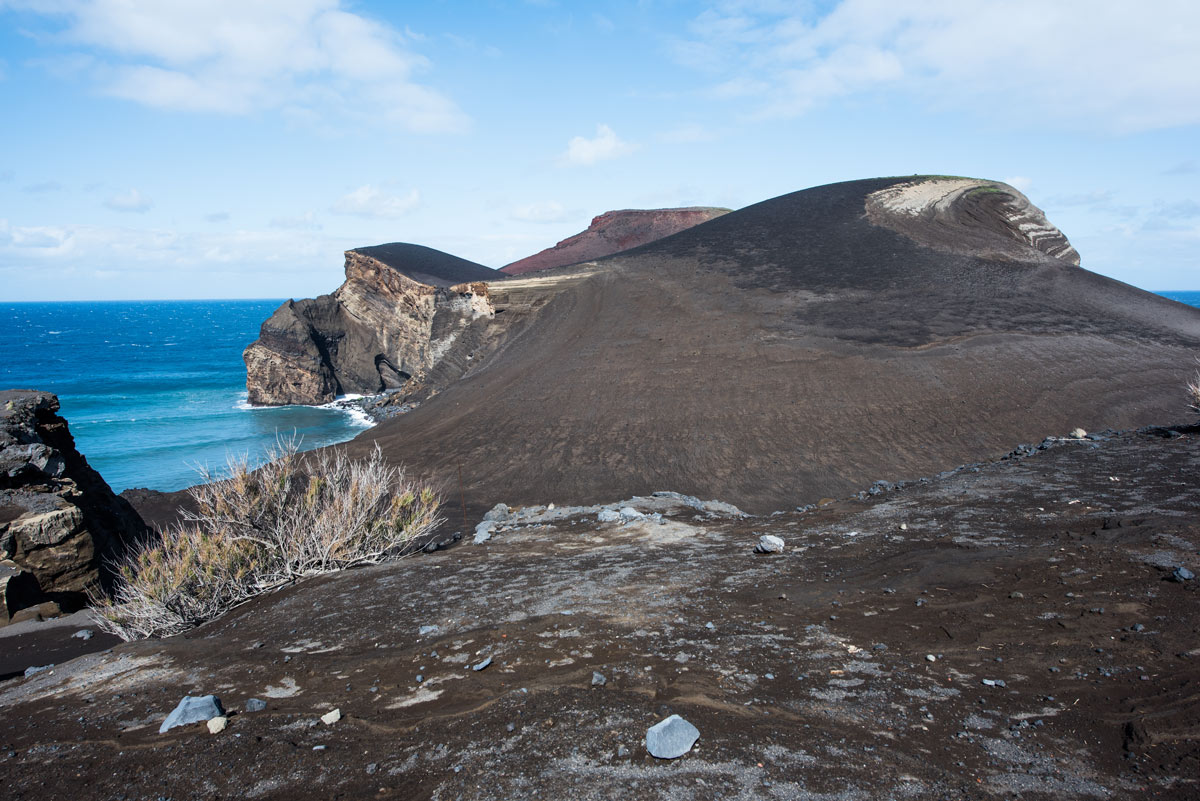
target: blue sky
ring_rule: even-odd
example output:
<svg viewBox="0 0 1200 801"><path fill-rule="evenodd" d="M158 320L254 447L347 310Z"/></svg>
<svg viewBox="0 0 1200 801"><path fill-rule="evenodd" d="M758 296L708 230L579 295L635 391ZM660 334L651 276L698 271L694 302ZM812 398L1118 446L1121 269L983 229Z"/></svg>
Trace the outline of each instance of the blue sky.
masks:
<svg viewBox="0 0 1200 801"><path fill-rule="evenodd" d="M609 209L699 205L739 207L808 186L872 176L936 172L1006 180L1025 192L1076 245L1087 268L1150 290L1200 288L1200 4L1167 0L1140 5L1106 0L755 2L480 2L378 3L329 0L0 0L0 300L313 296L337 288L345 248L394 241L421 243L499 268L585 228L591 217Z"/></svg>

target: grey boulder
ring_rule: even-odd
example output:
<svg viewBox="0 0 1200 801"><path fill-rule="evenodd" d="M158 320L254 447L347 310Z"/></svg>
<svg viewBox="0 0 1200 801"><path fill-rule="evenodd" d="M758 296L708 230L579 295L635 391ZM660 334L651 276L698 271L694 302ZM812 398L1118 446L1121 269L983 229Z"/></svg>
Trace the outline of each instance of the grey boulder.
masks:
<svg viewBox="0 0 1200 801"><path fill-rule="evenodd" d="M225 712L219 699L214 695L207 695L198 697L184 696L177 706L168 716L160 727L159 734L165 733L173 728L200 722L206 722L214 718L224 716Z"/></svg>
<svg viewBox="0 0 1200 801"><path fill-rule="evenodd" d="M784 542L780 537L773 535L766 534L761 536L758 543L755 548L755 552L760 553L782 553L785 546Z"/></svg>
<svg viewBox="0 0 1200 801"><path fill-rule="evenodd" d="M473 544L481 544L489 540L491 537L496 525L494 522L485 520L477 525L474 533Z"/></svg>
<svg viewBox="0 0 1200 801"><path fill-rule="evenodd" d="M646 735L646 748L651 755L660 759L674 759L684 755L691 749L699 737L699 730L675 713L669 717L649 728Z"/></svg>

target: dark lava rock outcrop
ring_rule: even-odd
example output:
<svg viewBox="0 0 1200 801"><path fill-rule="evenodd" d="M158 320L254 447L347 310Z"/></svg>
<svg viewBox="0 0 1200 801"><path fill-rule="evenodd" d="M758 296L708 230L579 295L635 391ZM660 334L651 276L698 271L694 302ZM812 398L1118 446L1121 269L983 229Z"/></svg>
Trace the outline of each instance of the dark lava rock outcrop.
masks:
<svg viewBox="0 0 1200 801"><path fill-rule="evenodd" d="M479 282L498 277L495 270L428 248L409 244L395 243L346 252L345 281L333 294L283 304L261 327L260 337L244 351L249 402L262 405L321 404L343 394L371 394L408 387L411 395L453 351L447 370L454 378L464 370L475 344L493 313L485 284Z"/></svg>
<svg viewBox="0 0 1200 801"><path fill-rule="evenodd" d="M1032 455L967 468L859 500L843 499L807 512L745 518L662 496L610 504L606 523L595 510L517 509L499 516L490 541L312 580L254 600L183 637L121 645L0 686L0 774L10 801L134 798L213 799L632 799L1160 799L1192 801L1200 795L1199 580L1170 581L1176 567L1199 571L1200 494L1180 487L1200 470L1200 431L1194 429L1054 442ZM181 696L211 693L231 712L226 730L213 736L202 723L157 733ZM693 749L675 761L656 760L645 749L646 730L676 713L700 731ZM763 533L785 540L782 554L752 553ZM336 707L340 721L319 722Z"/></svg>
<svg viewBox="0 0 1200 801"><path fill-rule="evenodd" d="M499 271L511 275L518 275L593 260L650 243L729 213L730 209L707 207L689 207L648 210L627 210L611 211L594 217L588 229L538 253L502 267Z"/></svg>
<svg viewBox="0 0 1200 801"><path fill-rule="evenodd" d="M1175 416L1184 408L1183 388L1200 350L1200 311L1086 271L1065 238L1016 190L997 182L921 177L857 181L813 188L759 203L626 253L489 284L496 327L520 324L523 330L473 362L471 370L414 411L379 424L345 447L362 454L381 442L386 455L419 474L457 487L460 466L468 503L590 503L668 487L700 497L719 497L751 511L797 505L846 493L880 479L896 481L999 455L1012 445L1074 429L1131 428Z"/></svg>
<svg viewBox="0 0 1200 801"><path fill-rule="evenodd" d="M120 556L128 546L147 534L145 525L127 501L119 498L77 450L65 420L57 415L59 400L51 393L21 390L0 391L0 561L0 584L4 589L6 612L0 614L0 622L6 622L10 613L51 598L64 608L81 607L89 591L106 587L111 579L109 560Z"/></svg>

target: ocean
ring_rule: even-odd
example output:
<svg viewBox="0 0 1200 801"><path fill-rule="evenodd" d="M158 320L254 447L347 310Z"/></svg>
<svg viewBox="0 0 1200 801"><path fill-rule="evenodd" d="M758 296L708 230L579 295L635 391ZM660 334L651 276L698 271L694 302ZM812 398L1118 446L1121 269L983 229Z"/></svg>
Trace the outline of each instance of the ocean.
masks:
<svg viewBox="0 0 1200 801"><path fill-rule="evenodd" d="M1166 297L1193 306L1200 307L1200 291L1163 291L1156 293Z"/></svg>
<svg viewBox="0 0 1200 801"><path fill-rule="evenodd" d="M0 389L33 388L57 394L79 450L117 492L134 486L166 491L181 489L198 482L200 464L219 471L230 457L246 456L257 463L279 437L298 436L304 450L350 439L371 424L365 416L338 409L306 407L253 408L247 405L242 350L257 337L259 326L283 301L277 300L172 301L58 302L0 304ZM1200 307L1200 291L1159 292L1174 300Z"/></svg>
<svg viewBox="0 0 1200 801"><path fill-rule="evenodd" d="M137 486L166 491L198 484L200 465L219 471L230 457L247 456L257 463L279 436L297 436L305 450L350 439L370 424L365 416L328 408L301 407L253 408L247 404L242 350L258 336L259 327L283 301L279 300L39 302L0 304L0 389L27 388L56 393L79 450L117 492Z"/></svg>

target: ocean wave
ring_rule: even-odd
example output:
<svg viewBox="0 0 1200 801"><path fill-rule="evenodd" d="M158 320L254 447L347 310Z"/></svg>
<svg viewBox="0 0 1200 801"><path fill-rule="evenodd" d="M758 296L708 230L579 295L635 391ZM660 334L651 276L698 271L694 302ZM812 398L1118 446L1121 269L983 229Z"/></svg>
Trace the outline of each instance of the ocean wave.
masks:
<svg viewBox="0 0 1200 801"><path fill-rule="evenodd" d="M332 402L321 405L316 408L326 408L343 412L349 417L352 424L360 427L367 428L373 427L376 423L355 401L360 400L366 396L355 394L347 394L336 398Z"/></svg>
<svg viewBox="0 0 1200 801"><path fill-rule="evenodd" d="M297 404L278 406L270 406L254 405L249 402L247 393L240 393L240 398L232 405L235 410L260 412L272 410L295 408L307 408L326 409L341 412L350 418L350 423L358 427L367 428L373 427L376 423L356 402L368 396L357 394L349 394L337 396L334 400L326 404L310 405Z"/></svg>

